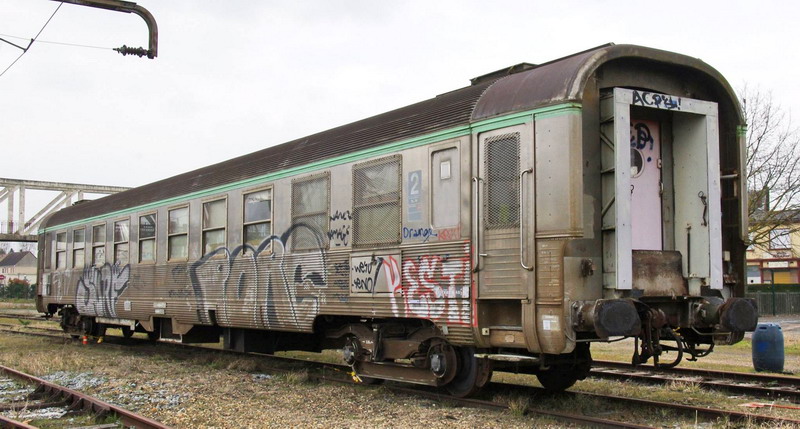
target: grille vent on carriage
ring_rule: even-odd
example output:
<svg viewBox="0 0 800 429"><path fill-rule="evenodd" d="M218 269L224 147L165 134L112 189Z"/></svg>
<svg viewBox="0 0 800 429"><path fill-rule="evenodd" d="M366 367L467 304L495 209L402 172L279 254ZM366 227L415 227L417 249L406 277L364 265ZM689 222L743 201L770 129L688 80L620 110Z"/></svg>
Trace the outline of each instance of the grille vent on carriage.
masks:
<svg viewBox="0 0 800 429"><path fill-rule="evenodd" d="M519 227L519 180L518 176L520 169L520 133L510 133L487 139L484 145L484 162L486 173L484 207L484 221L487 229L510 229Z"/></svg>
<svg viewBox="0 0 800 429"><path fill-rule="evenodd" d="M330 179L328 172L316 175L299 179L292 182L292 224L294 228L292 234L292 250L324 249L328 247Z"/></svg>
<svg viewBox="0 0 800 429"><path fill-rule="evenodd" d="M396 155L355 165L353 169L353 247L400 243L401 233L402 159L401 155Z"/></svg>

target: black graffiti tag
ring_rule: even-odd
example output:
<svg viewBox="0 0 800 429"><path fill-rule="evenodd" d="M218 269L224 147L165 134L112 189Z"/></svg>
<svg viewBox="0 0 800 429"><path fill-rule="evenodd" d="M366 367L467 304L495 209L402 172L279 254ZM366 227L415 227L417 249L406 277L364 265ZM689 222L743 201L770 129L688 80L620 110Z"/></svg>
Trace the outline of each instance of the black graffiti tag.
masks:
<svg viewBox="0 0 800 429"><path fill-rule="evenodd" d="M633 131L634 131L631 136L631 147L641 150L646 148L649 142L649 149L653 151L654 143L654 139L649 128L646 124L642 123L637 123L634 125L632 125Z"/></svg>
<svg viewBox="0 0 800 429"><path fill-rule="evenodd" d="M648 92L641 92L634 89L632 96L632 104L669 110L681 110L681 98L668 95Z"/></svg>
<svg viewBox="0 0 800 429"><path fill-rule="evenodd" d="M362 290L370 293L374 292L382 266L384 261L382 257L377 257L371 263L361 262L359 264L352 267L353 272L355 273L352 280L352 287L356 290Z"/></svg>

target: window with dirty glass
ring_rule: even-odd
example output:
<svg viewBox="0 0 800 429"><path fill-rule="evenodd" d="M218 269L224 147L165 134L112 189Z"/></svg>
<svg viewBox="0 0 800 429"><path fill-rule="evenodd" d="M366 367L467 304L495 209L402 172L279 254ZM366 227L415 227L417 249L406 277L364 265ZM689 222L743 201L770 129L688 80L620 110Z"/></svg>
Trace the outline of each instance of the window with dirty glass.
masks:
<svg viewBox="0 0 800 429"><path fill-rule="evenodd" d="M434 228L454 227L458 225L460 220L460 211L461 197L459 190L460 167L457 148L451 148L434 152L432 156L431 172L432 178L431 223Z"/></svg>
<svg viewBox="0 0 800 429"><path fill-rule="evenodd" d="M203 231L202 235L203 249L204 254L226 246L226 229L227 205L225 199L217 200L203 203L202 224Z"/></svg>
<svg viewBox="0 0 800 429"><path fill-rule="evenodd" d="M67 242L67 237L66 232L56 233L56 269L62 269L66 268Z"/></svg>
<svg viewBox="0 0 800 429"><path fill-rule="evenodd" d="M114 241L114 263L121 266L129 264L129 234L130 220L120 221L114 222L114 231L113 235Z"/></svg>
<svg viewBox="0 0 800 429"><path fill-rule="evenodd" d="M102 225L95 225L92 229L92 264L96 266L103 265L105 262L106 225Z"/></svg>
<svg viewBox="0 0 800 429"><path fill-rule="evenodd" d="M519 133L512 133L495 137L486 141L484 162L486 170L485 189L485 207L484 214L487 229L506 229L519 227L519 185L520 157Z"/></svg>
<svg viewBox="0 0 800 429"><path fill-rule="evenodd" d="M770 231L770 249L791 249L791 243L790 230L785 228L777 228Z"/></svg>
<svg viewBox="0 0 800 429"><path fill-rule="evenodd" d="M85 228L81 228L73 230L73 251L72 268L83 268L85 261Z"/></svg>
<svg viewBox="0 0 800 429"><path fill-rule="evenodd" d="M155 262L156 250L155 246L156 240L156 213L144 215L139 217L139 237L139 262Z"/></svg>
<svg viewBox="0 0 800 429"><path fill-rule="evenodd" d="M400 156L393 156L374 161L355 165L353 169L353 246L359 246L400 243L401 234L401 202L402 192L401 183L402 169Z"/></svg>
<svg viewBox="0 0 800 429"><path fill-rule="evenodd" d="M168 260L184 260L188 259L188 242L189 220L189 207L183 207L169 210L168 215Z"/></svg>
<svg viewBox="0 0 800 429"><path fill-rule="evenodd" d="M257 249L272 233L272 206L271 202L272 198L272 193L271 189L267 189L254 192L247 193L243 195L243 233L244 243Z"/></svg>
<svg viewBox="0 0 800 429"><path fill-rule="evenodd" d="M326 249L328 244L329 218L329 193L330 183L328 174L324 174L296 180L292 183L292 250L315 249Z"/></svg>

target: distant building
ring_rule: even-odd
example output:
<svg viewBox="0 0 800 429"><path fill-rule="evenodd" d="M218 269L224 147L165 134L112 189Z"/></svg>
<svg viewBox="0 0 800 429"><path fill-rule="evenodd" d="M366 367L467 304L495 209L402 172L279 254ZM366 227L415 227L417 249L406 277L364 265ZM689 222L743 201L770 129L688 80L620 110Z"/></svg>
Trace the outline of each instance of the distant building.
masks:
<svg viewBox="0 0 800 429"><path fill-rule="evenodd" d="M12 252L0 257L0 281L0 285L7 285L11 279L17 279L26 280L32 284L36 282L37 266L37 259L35 255L28 251L21 251L19 252Z"/></svg>
<svg viewBox="0 0 800 429"><path fill-rule="evenodd" d="M781 223L769 232L769 236L762 242L753 243L748 247L746 256L747 262L747 284L800 284L800 214L796 211L790 212L782 212L776 217Z"/></svg>

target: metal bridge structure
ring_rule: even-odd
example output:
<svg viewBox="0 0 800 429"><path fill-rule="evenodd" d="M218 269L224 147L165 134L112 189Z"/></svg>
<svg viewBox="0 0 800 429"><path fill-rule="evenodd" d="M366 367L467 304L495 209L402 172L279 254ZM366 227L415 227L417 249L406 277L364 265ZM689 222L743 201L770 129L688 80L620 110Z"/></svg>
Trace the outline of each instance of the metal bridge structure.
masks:
<svg viewBox="0 0 800 429"><path fill-rule="evenodd" d="M37 229L42 221L50 214L60 209L71 205L84 199L84 194L100 194L107 195L130 189L125 187L52 182L0 178L0 211L5 203L7 210L7 220L0 222L0 242L37 242ZM29 218L26 217L26 204L25 200L27 191L54 191L59 193L33 216Z"/></svg>

